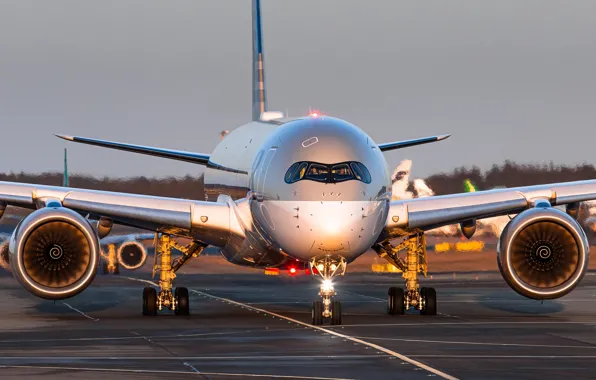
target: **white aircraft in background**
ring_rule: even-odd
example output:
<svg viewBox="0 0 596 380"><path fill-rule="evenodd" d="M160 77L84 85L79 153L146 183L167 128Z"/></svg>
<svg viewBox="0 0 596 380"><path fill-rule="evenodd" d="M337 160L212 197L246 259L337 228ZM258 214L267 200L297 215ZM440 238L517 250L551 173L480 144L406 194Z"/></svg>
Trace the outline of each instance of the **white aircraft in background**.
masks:
<svg viewBox="0 0 596 380"><path fill-rule="evenodd" d="M312 324L319 325L325 321L341 325L341 303L337 299L333 280L344 275L348 264L371 249L401 270L405 280L405 287L393 286L388 289L387 313L394 315L413 308L424 315L437 315L437 300L435 288L420 287L418 275L427 273L420 263L427 262L424 233L446 225L460 224L463 235L470 237L475 233L478 220L516 213L499 238L498 262L505 282L518 293L537 300L558 298L570 293L585 275L589 260L589 247L585 233L576 220L580 202L596 200L596 181L579 181L410 199L393 200L391 177L383 152L444 140L450 135L443 135L378 144L360 128L346 121L317 113L290 120L277 113L267 111L260 0L253 0L253 121L233 130L220 141L211 154L198 153L72 136L58 136L69 141L183 161L206 166L205 180L206 200L192 200L21 183L0 182L0 216L8 205L35 210L22 220L10 238L10 263L13 275L25 289L36 296L52 300L69 298L85 290L93 281L99 265L100 239L108 235L114 224L128 225L156 233L156 256L153 273L159 273L159 291L149 286L143 290L142 315L155 316L158 310L170 309L177 315L186 315L190 312L188 288L172 286L178 270L209 246L217 247L230 263L256 268L279 267L291 260L309 264L312 273L320 278L319 299L312 303ZM177 245L175 237L185 237L192 241L186 246ZM566 212L552 207L565 204ZM181 256L171 259L174 248Z"/></svg>

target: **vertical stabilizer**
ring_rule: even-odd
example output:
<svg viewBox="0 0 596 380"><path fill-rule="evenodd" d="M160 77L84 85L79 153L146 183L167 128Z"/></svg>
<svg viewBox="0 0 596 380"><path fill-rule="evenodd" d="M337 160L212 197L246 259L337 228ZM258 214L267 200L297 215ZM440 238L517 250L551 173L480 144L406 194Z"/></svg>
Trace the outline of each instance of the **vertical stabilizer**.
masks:
<svg viewBox="0 0 596 380"><path fill-rule="evenodd" d="M253 107L252 118L254 121L259 120L262 113L267 111L266 97L263 50L261 13L261 7L260 0L252 0L253 44L253 77L252 81L253 93Z"/></svg>
<svg viewBox="0 0 596 380"><path fill-rule="evenodd" d="M412 164L412 160L402 160L395 170L392 176L392 192L394 200L403 199L408 199L412 198L412 193L408 191L409 183L409 177Z"/></svg>
<svg viewBox="0 0 596 380"><path fill-rule="evenodd" d="M69 185L68 170L67 151L67 150L65 147L64 152L64 161L63 180L63 185L64 187L68 187Z"/></svg>
<svg viewBox="0 0 596 380"><path fill-rule="evenodd" d="M467 192L476 192L477 190L475 186L471 181L470 179L465 179L464 182L464 191Z"/></svg>

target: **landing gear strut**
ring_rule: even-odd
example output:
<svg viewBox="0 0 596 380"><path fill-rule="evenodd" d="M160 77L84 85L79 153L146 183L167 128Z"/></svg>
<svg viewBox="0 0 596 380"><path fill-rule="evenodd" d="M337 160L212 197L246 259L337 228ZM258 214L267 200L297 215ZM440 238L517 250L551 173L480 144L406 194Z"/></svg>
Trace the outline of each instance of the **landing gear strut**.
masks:
<svg viewBox="0 0 596 380"><path fill-rule="evenodd" d="M155 316L157 312L167 308L174 311L175 315L189 315L189 293L187 288L178 286L173 294L172 289L172 283L176 276L176 271L181 267L190 259L194 257L198 257L207 245L197 242L193 242L187 246L181 246L167 234L156 233L155 242L155 251L152 277L155 277L159 271L159 293L155 288L149 287L145 288L143 294L143 315L148 316ZM176 249L183 253L183 255L173 260L171 258L171 253L172 249Z"/></svg>
<svg viewBox="0 0 596 380"><path fill-rule="evenodd" d="M336 294L333 284L332 278L338 275L343 276L345 272L347 263L343 257L334 257L328 255L320 257L314 258L310 261L311 274L317 273L321 276L322 280L319 293L322 299L313 302L312 311L312 321L313 325L322 325L325 321L329 321L333 325L341 325L342 317L341 302L333 299Z"/></svg>
<svg viewBox="0 0 596 380"><path fill-rule="evenodd" d="M418 273L422 273L426 277L427 273L426 252L426 241L423 232L417 232L411 235L406 236L404 241L396 246L391 245L388 241L375 245L373 248L380 257L384 258L397 268L402 272L406 287L406 292L401 288L395 287L391 287L388 292L387 311L389 315L403 315L405 311L411 308L418 309L422 315L437 315L437 309L436 292L434 288L419 287ZM406 250L405 259L400 257L398 253L403 250Z"/></svg>
<svg viewBox="0 0 596 380"><path fill-rule="evenodd" d="M108 244L108 251L105 255L102 251L101 257L103 260L101 263L102 274L119 274L119 264L117 258L115 244Z"/></svg>

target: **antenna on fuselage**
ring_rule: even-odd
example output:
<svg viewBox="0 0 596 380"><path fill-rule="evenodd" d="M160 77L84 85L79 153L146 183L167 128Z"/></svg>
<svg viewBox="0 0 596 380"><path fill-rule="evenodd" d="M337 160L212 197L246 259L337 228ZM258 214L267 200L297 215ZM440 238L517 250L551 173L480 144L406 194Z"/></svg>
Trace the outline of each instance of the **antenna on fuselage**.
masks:
<svg viewBox="0 0 596 380"><path fill-rule="evenodd" d="M68 169L68 165L67 150L65 147L64 152L64 160L63 179L63 187L67 187L69 186Z"/></svg>
<svg viewBox="0 0 596 380"><path fill-rule="evenodd" d="M267 111L266 94L264 68L263 44L262 37L262 32L261 11L260 0L252 0L252 16L253 38L253 76L252 80L253 94L253 105L252 120L255 121L260 120L262 114Z"/></svg>

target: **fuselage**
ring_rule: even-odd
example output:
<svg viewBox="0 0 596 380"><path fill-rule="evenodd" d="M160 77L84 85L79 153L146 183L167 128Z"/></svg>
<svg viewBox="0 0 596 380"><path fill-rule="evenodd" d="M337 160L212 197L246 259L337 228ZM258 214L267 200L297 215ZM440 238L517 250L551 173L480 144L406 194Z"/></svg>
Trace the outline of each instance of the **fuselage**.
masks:
<svg viewBox="0 0 596 380"><path fill-rule="evenodd" d="M222 254L230 261L239 264L260 267L280 265L289 260L307 261L312 258L327 255L340 256L350 262L370 248L377 239L386 221L391 195L391 182L386 161L374 141L358 127L340 119L324 116L300 118L280 125L268 123L254 122L238 128L226 136L213 152L205 177L206 199L215 201L221 194L228 195L237 201L236 214L245 229L246 239L230 244L222 249Z"/></svg>

